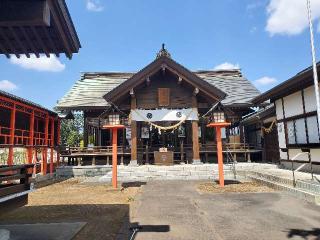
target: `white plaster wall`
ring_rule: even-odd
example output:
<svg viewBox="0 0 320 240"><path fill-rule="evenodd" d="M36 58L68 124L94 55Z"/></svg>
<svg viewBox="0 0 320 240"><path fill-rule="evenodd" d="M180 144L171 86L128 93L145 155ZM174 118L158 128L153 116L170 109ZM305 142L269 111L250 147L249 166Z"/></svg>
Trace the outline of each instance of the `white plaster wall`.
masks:
<svg viewBox="0 0 320 240"><path fill-rule="evenodd" d="M283 119L283 114L282 101L283 100L279 99L275 101L276 112L276 116L278 120Z"/></svg>
<svg viewBox="0 0 320 240"><path fill-rule="evenodd" d="M314 86L307 87L309 88L304 89L304 93L305 107L306 112L309 112L316 111L316 100Z"/></svg>
<svg viewBox="0 0 320 240"><path fill-rule="evenodd" d="M277 124L278 136L279 144L279 148L286 148L285 134L284 123L282 122L278 123Z"/></svg>
<svg viewBox="0 0 320 240"><path fill-rule="evenodd" d="M311 156L311 160L314 162L320 162L320 149L312 149L310 150Z"/></svg>
<svg viewBox="0 0 320 240"><path fill-rule="evenodd" d="M294 158L297 154L302 152L301 149L288 149L289 154L289 158L290 160ZM301 155L294 160L306 161L309 161L308 156L308 154L303 154Z"/></svg>
<svg viewBox="0 0 320 240"><path fill-rule="evenodd" d="M286 118L301 114L303 114L303 109L302 96L300 91L299 91L285 97L284 98L284 106L285 116Z"/></svg>

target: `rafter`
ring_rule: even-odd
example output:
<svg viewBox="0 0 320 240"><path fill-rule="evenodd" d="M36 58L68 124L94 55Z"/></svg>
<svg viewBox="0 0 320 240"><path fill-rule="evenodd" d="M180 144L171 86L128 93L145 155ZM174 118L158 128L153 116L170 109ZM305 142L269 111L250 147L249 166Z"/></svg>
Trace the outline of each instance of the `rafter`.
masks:
<svg viewBox="0 0 320 240"><path fill-rule="evenodd" d="M17 58L20 58L20 55L17 53L16 48L13 47L12 42L8 37L6 33L4 33L4 29L2 28L0 28L0 34L2 37L6 42L9 47L14 53Z"/></svg>
<svg viewBox="0 0 320 240"><path fill-rule="evenodd" d="M30 38L26 31L25 27L20 27L21 32L22 32L24 37L26 40L26 41L32 50L33 52L36 56L37 57L39 58L40 56L39 52L35 46L33 42Z"/></svg>
<svg viewBox="0 0 320 240"><path fill-rule="evenodd" d="M41 46L44 52L47 57L50 57L50 53L47 47L40 36L39 35L36 30L35 27L31 27L31 29L38 42Z"/></svg>
<svg viewBox="0 0 320 240"><path fill-rule="evenodd" d="M54 52L57 57L59 57L59 52L55 44L50 35L48 27L43 27L43 31L44 31L47 38L49 42L51 48L53 52Z"/></svg>
<svg viewBox="0 0 320 240"><path fill-rule="evenodd" d="M11 33L14 37L14 38L17 42L21 49L26 55L29 59L30 57L30 55L27 49L23 43L21 41L19 37L14 28L15 27L9 27L9 29Z"/></svg>
<svg viewBox="0 0 320 240"><path fill-rule="evenodd" d="M58 31L62 40L64 46L66 50L66 55L70 60L72 57L72 52L68 43L68 39L67 39L63 30L63 27L60 21L59 22L59 17L57 15L56 11L54 9L54 5L52 1L53 0L48 0L48 4L49 4L51 10L51 14Z"/></svg>

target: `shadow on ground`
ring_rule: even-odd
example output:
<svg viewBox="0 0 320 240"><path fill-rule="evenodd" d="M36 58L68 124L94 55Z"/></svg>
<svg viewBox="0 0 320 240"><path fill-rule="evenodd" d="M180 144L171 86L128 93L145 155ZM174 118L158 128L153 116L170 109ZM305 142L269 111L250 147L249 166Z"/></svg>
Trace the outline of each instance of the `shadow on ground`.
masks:
<svg viewBox="0 0 320 240"><path fill-rule="evenodd" d="M25 206L17 209L6 214L0 215L0 229L1 225L50 223L73 223L86 222L85 226L71 239L77 240L92 239L116 239L119 232L124 223L129 223L126 226L126 234L119 239L134 239L137 232L166 232L170 231L170 226L166 225L139 225L139 223L130 223L130 205L128 204L84 204L82 205L72 204L70 205L56 205L34 206ZM24 230L19 226L20 230L14 230L17 232L12 232L12 236L14 236L18 239L28 239L32 240L45 239L58 239L61 234L68 235L68 232L63 233L60 231L68 231L68 228L63 230L61 228L48 231L48 227L35 227L36 231L29 231L34 236L29 239L26 235L20 236L22 232L28 232L28 229Z"/></svg>
<svg viewBox="0 0 320 240"><path fill-rule="evenodd" d="M288 232L287 237L289 238L300 237L304 239L311 239L311 238L316 240L320 240L320 228L313 228L312 230L296 229L290 229Z"/></svg>

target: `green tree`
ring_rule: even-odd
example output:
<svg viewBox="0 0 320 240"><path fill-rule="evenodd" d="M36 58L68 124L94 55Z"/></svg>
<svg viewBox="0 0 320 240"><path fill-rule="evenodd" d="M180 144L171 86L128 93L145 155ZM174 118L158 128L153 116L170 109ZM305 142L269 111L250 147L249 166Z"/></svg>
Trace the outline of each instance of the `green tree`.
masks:
<svg viewBox="0 0 320 240"><path fill-rule="evenodd" d="M73 146L79 146L81 140L83 140L83 114L81 113L74 113L74 119L63 119L61 122L61 141L62 145Z"/></svg>

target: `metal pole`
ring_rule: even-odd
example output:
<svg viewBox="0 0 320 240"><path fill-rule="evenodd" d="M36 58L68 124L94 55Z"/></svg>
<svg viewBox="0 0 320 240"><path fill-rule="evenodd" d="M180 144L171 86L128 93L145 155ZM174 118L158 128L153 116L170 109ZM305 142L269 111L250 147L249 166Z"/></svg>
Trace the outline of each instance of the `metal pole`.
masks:
<svg viewBox="0 0 320 240"><path fill-rule="evenodd" d="M318 126L318 133L320 137L320 101L319 92L318 79L316 62L315 53L314 43L313 28L311 13L311 11L310 0L307 0L308 19L309 21L310 38L312 57L313 68L313 72L315 91L317 108Z"/></svg>

